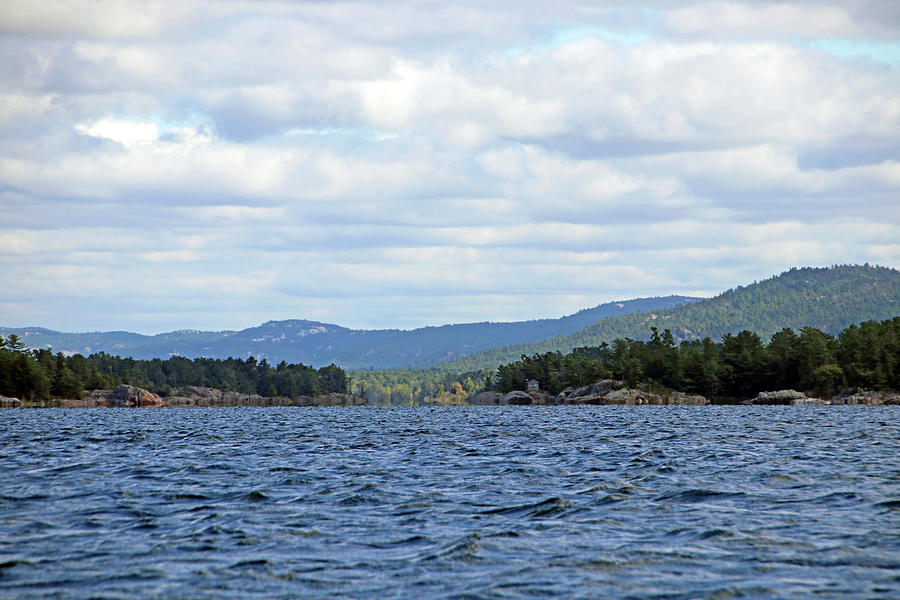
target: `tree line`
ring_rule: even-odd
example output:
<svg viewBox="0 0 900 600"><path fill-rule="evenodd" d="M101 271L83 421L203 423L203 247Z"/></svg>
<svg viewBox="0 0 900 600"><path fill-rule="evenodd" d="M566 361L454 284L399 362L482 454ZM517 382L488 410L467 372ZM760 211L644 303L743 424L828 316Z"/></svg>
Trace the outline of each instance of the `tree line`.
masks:
<svg viewBox="0 0 900 600"><path fill-rule="evenodd" d="M772 278L729 290L713 298L661 310L640 311L603 319L571 335L553 337L527 344L516 344L478 352L444 363L444 368L459 372L470 371L515 361L523 354L529 356L551 352L571 352L574 348L594 346L620 338L648 341L651 326L670 329L676 342L701 339L708 336L716 341L726 334L750 329L766 339L785 327L799 329L804 326L811 326L835 335L851 324L895 317L900 296L900 272L890 268L865 265L837 265L829 268L808 268L792 269Z"/></svg>
<svg viewBox="0 0 900 600"><path fill-rule="evenodd" d="M439 367L408 369L362 370L352 372L352 387L354 392L366 397L371 403L385 405L454 404L464 403L468 397L492 384L493 369L487 369L461 373L443 369Z"/></svg>
<svg viewBox="0 0 900 600"><path fill-rule="evenodd" d="M172 357L168 359L139 360L103 354L65 356L47 349L27 350L18 336L0 337L0 394L24 399L79 398L89 389L109 389L121 383L138 386L162 395L170 395L174 388L187 385L205 386L242 393L292 397L354 391L379 404L461 403L477 390L494 389L504 392L524 388L527 379L537 379L543 389L555 394L569 386L578 387L605 378L622 380L630 387L646 384L724 399L754 397L759 391L792 388L827 395L849 388L900 390L900 316L890 320L848 326L836 336L812 327L782 328L765 344L759 335L746 330L736 334L725 334L718 343L709 338L678 342L671 332L653 327L647 342L624 337L598 346L583 346L564 354L559 351L536 353L493 369L477 369L461 372L446 366L418 369L356 371L349 374L334 365L317 369L301 364L270 365L263 359L224 359Z"/></svg>
<svg viewBox="0 0 900 600"><path fill-rule="evenodd" d="M718 343L709 338L676 343L671 331L652 327L649 342L620 338L600 346L580 347L567 354L556 352L537 353L499 367L493 382L494 389L504 392L523 389L527 380L536 379L546 391L555 394L570 386L577 387L603 379L621 380L629 387L645 384L718 398L745 399L767 390L796 389L830 397L842 389L861 388L879 390L900 390L900 316L879 322L869 321L847 327L835 336L811 327L803 327L798 332L786 327L772 335L768 343L764 343L758 334L745 330L735 335L726 333Z"/></svg>
<svg viewBox="0 0 900 600"><path fill-rule="evenodd" d="M112 388L120 384L134 385L164 396L172 393L175 388L186 385L212 387L226 391L284 397L314 396L332 392L347 393L350 387L347 374L334 364L317 369L307 365L282 362L275 366L253 357L244 360L236 358L221 359L203 358L190 359L177 356L166 359L140 360L110 355L102 352L85 357L79 354L68 356L46 349L28 350L16 334L5 338L0 335L0 394L31 400L43 400L53 398L82 398L86 390Z"/></svg>

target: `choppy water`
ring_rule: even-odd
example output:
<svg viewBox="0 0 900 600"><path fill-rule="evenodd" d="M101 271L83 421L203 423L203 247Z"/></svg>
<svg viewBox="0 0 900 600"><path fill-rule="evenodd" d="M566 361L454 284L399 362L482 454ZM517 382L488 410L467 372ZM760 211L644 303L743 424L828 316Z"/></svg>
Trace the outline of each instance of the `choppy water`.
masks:
<svg viewBox="0 0 900 600"><path fill-rule="evenodd" d="M501 598L524 597L644 598L900 598L900 407L730 407L569 407L90 409L5 410L0 414L0 597L331 598Z"/></svg>

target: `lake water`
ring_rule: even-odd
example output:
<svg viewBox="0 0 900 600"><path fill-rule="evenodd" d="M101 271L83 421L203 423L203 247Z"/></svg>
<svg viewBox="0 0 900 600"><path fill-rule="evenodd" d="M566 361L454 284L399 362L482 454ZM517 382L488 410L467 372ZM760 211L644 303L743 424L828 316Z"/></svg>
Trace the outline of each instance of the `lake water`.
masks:
<svg viewBox="0 0 900 600"><path fill-rule="evenodd" d="M0 410L0 598L537 598L900 598L900 407L636 407L257 408L41 409Z"/></svg>

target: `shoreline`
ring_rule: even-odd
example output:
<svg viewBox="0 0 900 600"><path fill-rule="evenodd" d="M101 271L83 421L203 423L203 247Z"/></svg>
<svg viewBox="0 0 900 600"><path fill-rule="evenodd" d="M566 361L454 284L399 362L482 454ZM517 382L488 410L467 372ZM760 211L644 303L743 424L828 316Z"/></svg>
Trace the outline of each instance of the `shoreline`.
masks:
<svg viewBox="0 0 900 600"><path fill-rule="evenodd" d="M333 392L316 396L301 396L294 398L280 396L272 397L234 392L224 392L220 389L197 386L186 386L177 390L178 394L167 396L160 396L142 388L126 385L121 385L113 390L89 390L81 399L65 398L58 398L46 400L25 400L0 396L0 408L123 408L146 407L218 407L241 406L360 406L368 403L367 398L354 394Z"/></svg>
<svg viewBox="0 0 900 600"><path fill-rule="evenodd" d="M527 391L513 390L505 394L495 391L486 391L475 394L468 399L468 404L489 405L681 405L762 405L819 406L840 405L900 405L900 393L892 391L870 390L861 388L845 389L830 397L817 397L809 392L786 389L774 391L760 391L754 398L715 397L711 399L699 394L692 394L670 389L640 385L634 388L628 387L622 380L602 379L591 384L578 387L568 387L555 395L539 389L536 381L532 380L528 382L532 388Z"/></svg>
<svg viewBox="0 0 900 600"><path fill-rule="evenodd" d="M32 401L0 396L0 409L79 408L165 408L188 407L233 407L237 406L282 407L286 406L307 407L367 406L378 407L403 406L532 406L540 407L559 406L823 406L900 406L900 393L883 391L865 391L841 395L826 399L811 397L793 390L774 392L762 392L756 398L747 400L710 400L704 397L676 392L666 395L648 393L637 390L625 389L608 397L601 396L563 399L538 392L514 392L504 395L494 392L482 392L471 397L464 403L450 404L394 405L370 403L367 398L354 394L332 393L318 396L284 397L265 397L257 395L228 392L208 388L214 393L206 396L180 396L160 397L140 389L157 400L146 397L121 401L104 390L93 390L80 399L62 398Z"/></svg>

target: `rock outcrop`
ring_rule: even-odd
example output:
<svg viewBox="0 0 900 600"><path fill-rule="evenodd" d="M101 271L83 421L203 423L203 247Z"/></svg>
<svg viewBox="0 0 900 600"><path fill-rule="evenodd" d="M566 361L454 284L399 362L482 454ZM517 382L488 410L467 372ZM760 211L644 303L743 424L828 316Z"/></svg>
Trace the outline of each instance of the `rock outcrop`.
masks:
<svg viewBox="0 0 900 600"><path fill-rule="evenodd" d="M59 407L76 408L99 407L190 406L357 406L367 404L367 399L361 396L350 394L331 393L312 397L305 396L296 398L280 397L266 397L256 394L245 394L237 392L227 392L214 388L195 386L186 386L177 390L175 395L161 397L144 389L127 385L120 385L114 390L89 390L81 399L56 399L25 402L0 396L0 407Z"/></svg>
<svg viewBox="0 0 900 600"><path fill-rule="evenodd" d="M810 396L806 393L793 390L780 390L778 391L767 391L761 392L754 398L743 402L744 404L763 405L819 406L828 405L869 405L873 406L888 405L900 405L900 393L887 391L874 391L866 390L844 391L828 400Z"/></svg>
<svg viewBox="0 0 900 600"><path fill-rule="evenodd" d="M138 387L122 384L106 396L106 406L115 407L134 407L161 406L164 404L162 399L157 395Z"/></svg>
<svg viewBox="0 0 900 600"><path fill-rule="evenodd" d="M107 402L107 398L112 392L112 390L91 390L86 392L82 398L78 399L62 399L62 406L68 408L82 408L103 407L108 406Z"/></svg>
<svg viewBox="0 0 900 600"><path fill-rule="evenodd" d="M267 403L267 398L257 394L247 394L231 391L223 391L216 388L197 386L185 386L177 390L176 394L165 398L164 403L168 406L254 406L271 405L275 403Z"/></svg>
<svg viewBox="0 0 900 600"><path fill-rule="evenodd" d="M643 405L709 405L709 400L703 396L686 394L681 392L673 392L666 394L658 394L639 389L622 388L623 382L615 380L600 380L590 385L577 388L568 387L555 397L540 391L527 392L523 391L513 391L503 395L493 391L484 391L470 397L468 403L474 405Z"/></svg>
<svg viewBox="0 0 900 600"><path fill-rule="evenodd" d="M301 397L294 399L288 399L291 406L359 406L367 404L368 400L364 397L352 394L333 393L311 397Z"/></svg>
<svg viewBox="0 0 900 600"><path fill-rule="evenodd" d="M577 388L567 388L556 397L556 404L595 405L704 405L709 404L709 400L702 395L692 395L677 391L666 394L657 394L640 389L622 388L623 382L614 380L602 380L590 385Z"/></svg>
<svg viewBox="0 0 900 600"><path fill-rule="evenodd" d="M622 388L623 382L615 380L604 379L587 386L576 388L569 387L562 391L556 398L556 404L604 404L608 402L600 401L613 391Z"/></svg>
<svg viewBox="0 0 900 600"><path fill-rule="evenodd" d="M367 400L361 396L350 394L331 393L317 396L303 396L295 398L283 397L268 397L257 394L246 394L238 392L228 391L224 392L215 388L196 386L185 386L175 391L176 393L163 399L165 405L170 406L357 406L366 404Z"/></svg>
<svg viewBox="0 0 900 600"><path fill-rule="evenodd" d="M836 405L900 405L900 393L894 392L880 392L874 391L861 390L853 392L844 392L832 398L829 403Z"/></svg>
<svg viewBox="0 0 900 600"><path fill-rule="evenodd" d="M750 404L759 405L789 405L796 401L803 400L808 397L805 393L790 389L786 390L770 391L759 392L756 397L749 401Z"/></svg>
<svg viewBox="0 0 900 600"><path fill-rule="evenodd" d="M794 406L809 405L827 405L832 403L830 401L808 396L806 393L788 389L789 390L767 391L760 392L755 398L744 402L745 404L762 405L790 405Z"/></svg>
<svg viewBox="0 0 900 600"><path fill-rule="evenodd" d="M707 405L711 403L707 398L701 395L693 395L676 391L664 396L666 405Z"/></svg>
<svg viewBox="0 0 900 600"><path fill-rule="evenodd" d="M483 391L474 395L468 399L468 403L474 405L499 405L502 394L494 391Z"/></svg>
<svg viewBox="0 0 900 600"><path fill-rule="evenodd" d="M534 404L534 398L526 392L522 391L512 391L502 396L498 402L502 405L529 405Z"/></svg>
<svg viewBox="0 0 900 600"><path fill-rule="evenodd" d="M16 408L22 406L22 402L20 399L12 397L8 397L0 395L0 408Z"/></svg>
<svg viewBox="0 0 900 600"><path fill-rule="evenodd" d="M92 407L107 406L107 398L112 391L113 390L91 390L86 393L82 399L86 407Z"/></svg>

